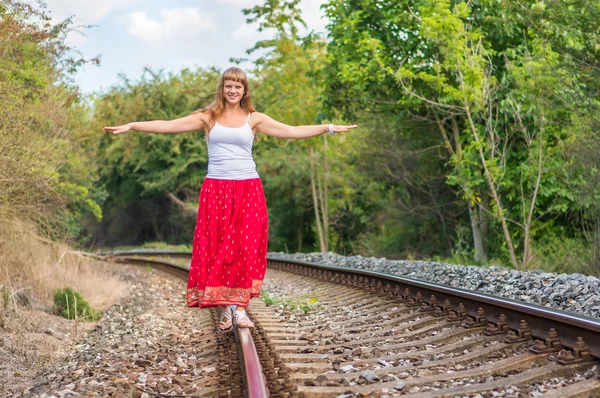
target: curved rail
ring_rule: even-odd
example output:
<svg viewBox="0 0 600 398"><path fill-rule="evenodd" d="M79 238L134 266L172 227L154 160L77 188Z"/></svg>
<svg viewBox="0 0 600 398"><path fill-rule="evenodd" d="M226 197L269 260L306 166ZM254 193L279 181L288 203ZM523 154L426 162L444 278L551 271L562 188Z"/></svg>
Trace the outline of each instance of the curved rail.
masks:
<svg viewBox="0 0 600 398"><path fill-rule="evenodd" d="M278 264L283 265L289 264L348 275L366 277L373 283L379 282L389 284L398 290L405 290L404 296L417 302L434 305L447 299L452 303L452 309L458 312L460 303L464 305L467 315L474 318L478 316L477 309L482 308L485 312L487 320L497 324L501 320L507 322L509 327L514 330L520 330L521 321L526 321L533 337L544 340L548 335L549 329L555 329L559 336L563 346L572 349L578 348L579 337L584 340L592 356L600 360L600 319L514 300L468 290L450 287L429 282L371 271L352 269L334 266L328 266L302 261L269 258L268 262L272 265ZM435 296L435 303L430 303L425 297ZM417 292L416 298L411 294Z"/></svg>
<svg viewBox="0 0 600 398"><path fill-rule="evenodd" d="M269 396L265 376L260 361L250 330L246 328L233 327L236 339L240 347L240 359L244 382L247 390L247 398L263 398ZM136 251L120 251L93 253L95 255L105 257L120 257L119 261L127 263L142 265L146 265L150 263L157 269L179 277L187 278L189 271L189 267L171 263L160 260L154 260L122 256L147 255L161 255L189 257L191 253L172 252L166 251L159 252L153 251L138 250Z"/></svg>
<svg viewBox="0 0 600 398"><path fill-rule="evenodd" d="M522 320L526 322L533 337L544 340L548 337L548 331L554 329L560 337L560 342L564 347L574 350L580 348L580 338L584 341L592 357L600 359L600 319L524 302L463 289L455 288L424 281L370 271L323 265L309 262L276 258L269 256L268 261L271 266L283 266L292 265L318 270L317 272L329 272L357 278L368 279L371 284L381 284L382 289L394 289L397 295L409 300L413 300L420 305L430 305L437 308L438 304L446 300L450 300L452 310L477 319L478 314L477 310L481 308L485 312L486 320L497 324L505 322L510 329L519 331ZM163 255L177 257L189 257L192 253L186 252L143 250L106 253L116 255ZM435 296L434 302L431 302L431 296ZM458 308L462 304L465 308Z"/></svg>

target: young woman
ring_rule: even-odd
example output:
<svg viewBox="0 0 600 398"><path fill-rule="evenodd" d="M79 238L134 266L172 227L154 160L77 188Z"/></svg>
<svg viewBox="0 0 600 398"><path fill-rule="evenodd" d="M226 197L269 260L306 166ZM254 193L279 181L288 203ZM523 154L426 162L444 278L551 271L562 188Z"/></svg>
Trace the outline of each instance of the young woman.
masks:
<svg viewBox="0 0 600 398"><path fill-rule="evenodd" d="M280 138L302 139L327 133L334 135L339 132L345 132L358 126L324 125L288 126L254 110L246 75L240 68L231 67L220 76L214 101L207 107L182 118L166 121L160 120L130 123L114 127L105 127L104 131L120 134L133 130L151 133L173 134L199 130L205 130L209 157L208 172L201 188L188 283L187 298L189 307L205 307L220 306L222 310L218 327L222 331L230 330L234 323L240 327L254 327L245 311L250 299L259 295L266 269L268 234L267 208L262 185L252 155L252 147L257 132Z"/></svg>

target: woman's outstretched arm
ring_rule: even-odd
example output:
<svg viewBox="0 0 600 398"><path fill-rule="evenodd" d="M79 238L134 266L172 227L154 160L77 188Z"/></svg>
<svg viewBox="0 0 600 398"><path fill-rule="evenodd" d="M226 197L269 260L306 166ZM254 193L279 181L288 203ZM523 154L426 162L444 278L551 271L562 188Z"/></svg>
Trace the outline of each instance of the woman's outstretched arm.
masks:
<svg viewBox="0 0 600 398"><path fill-rule="evenodd" d="M328 128L328 124L318 125L292 126L279 122L264 114L255 111L251 116L251 120L254 124L253 128L257 131L264 134L276 137L298 139L307 138L323 134L327 132ZM333 133L345 132L358 126L356 125L333 125Z"/></svg>
<svg viewBox="0 0 600 398"><path fill-rule="evenodd" d="M160 120L137 122L128 123L124 125L112 127L104 127L104 132L111 132L114 134L121 134L132 130L150 133L155 133L170 134L188 132L202 129L205 124L205 116L201 113L196 113L180 118L166 121Z"/></svg>

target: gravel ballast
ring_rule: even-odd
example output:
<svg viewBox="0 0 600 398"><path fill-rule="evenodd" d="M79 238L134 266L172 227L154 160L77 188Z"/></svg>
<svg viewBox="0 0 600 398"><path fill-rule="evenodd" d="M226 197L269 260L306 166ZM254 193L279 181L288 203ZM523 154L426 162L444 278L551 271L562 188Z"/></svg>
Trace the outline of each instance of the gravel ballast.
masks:
<svg viewBox="0 0 600 398"><path fill-rule="evenodd" d="M360 256L343 256L333 253L301 253L289 254L277 252L268 254L274 258L303 261L354 269L367 270L431 282L493 295L586 315L600 319L600 278L578 274L563 274L549 273L538 270L530 271L520 271L494 266L465 266L434 262L399 260L390 260L383 258L368 258Z"/></svg>
<svg viewBox="0 0 600 398"><path fill-rule="evenodd" d="M148 398L162 396L202 396L214 393L219 381L214 325L209 311L200 311L187 308L185 294L185 281L161 272L137 266L120 264L120 275L129 282L128 294L121 301L104 312L103 317L75 348L74 352L61 363L56 364L54 371L33 382L36 386L25 392L28 396L35 397L102 396Z"/></svg>

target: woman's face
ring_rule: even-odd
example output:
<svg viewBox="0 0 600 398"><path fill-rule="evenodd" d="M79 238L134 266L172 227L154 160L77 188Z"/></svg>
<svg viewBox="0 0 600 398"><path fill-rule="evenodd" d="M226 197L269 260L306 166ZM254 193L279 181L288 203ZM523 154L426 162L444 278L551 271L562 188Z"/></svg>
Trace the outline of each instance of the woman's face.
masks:
<svg viewBox="0 0 600 398"><path fill-rule="evenodd" d="M234 105L240 102L244 93L244 87L242 83L229 80L224 80L224 95L226 100L229 104Z"/></svg>

